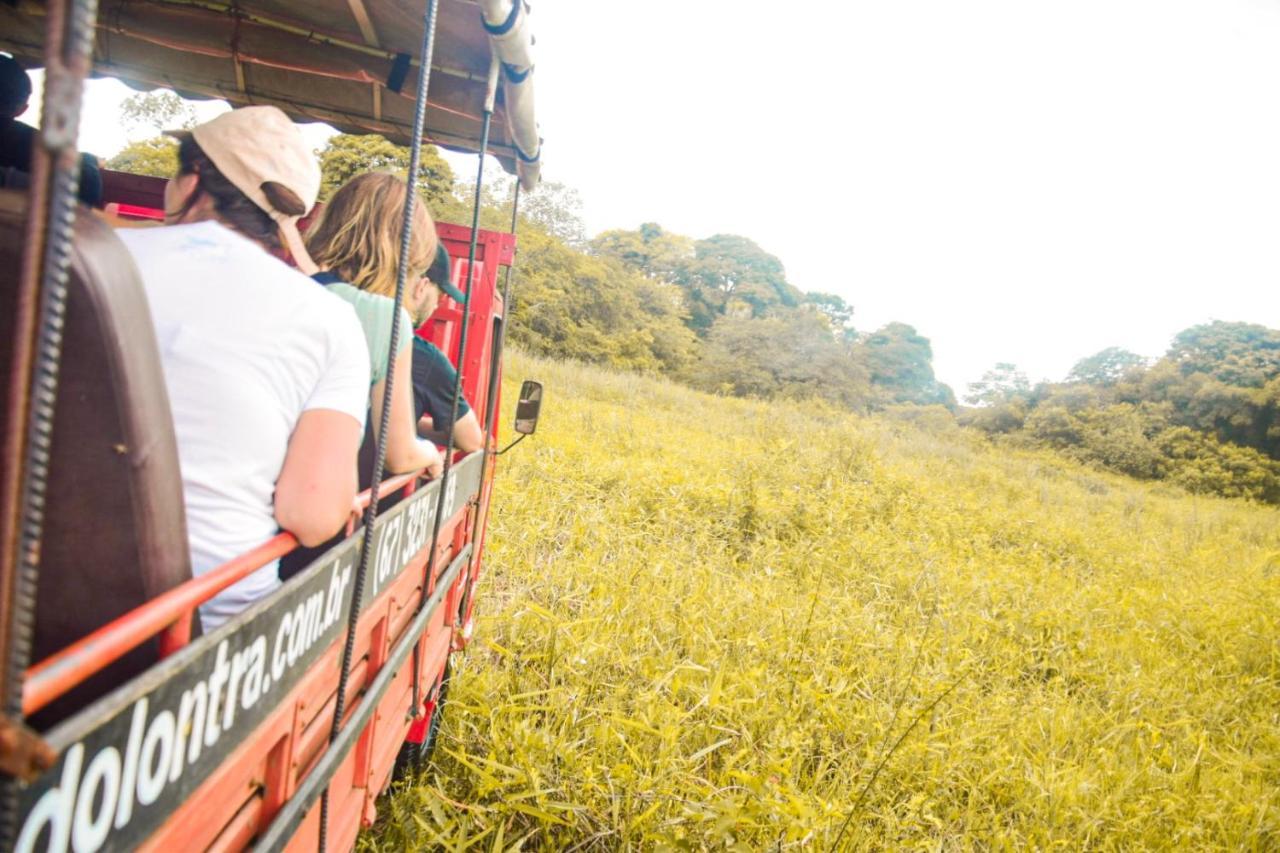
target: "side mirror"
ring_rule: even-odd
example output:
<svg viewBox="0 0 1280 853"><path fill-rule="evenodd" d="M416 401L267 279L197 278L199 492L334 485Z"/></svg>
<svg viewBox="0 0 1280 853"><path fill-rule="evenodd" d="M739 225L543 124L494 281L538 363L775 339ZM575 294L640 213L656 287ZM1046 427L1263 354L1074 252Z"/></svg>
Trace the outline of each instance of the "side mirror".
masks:
<svg viewBox="0 0 1280 853"><path fill-rule="evenodd" d="M522 384L515 414L514 431L519 435L505 447L496 452L499 456L517 444L527 436L535 432L542 402L543 388L542 383L531 380L525 380Z"/></svg>
<svg viewBox="0 0 1280 853"><path fill-rule="evenodd" d="M531 435L535 432L542 402L543 387L541 383L533 380L526 380L522 384L515 416L514 431L522 435Z"/></svg>

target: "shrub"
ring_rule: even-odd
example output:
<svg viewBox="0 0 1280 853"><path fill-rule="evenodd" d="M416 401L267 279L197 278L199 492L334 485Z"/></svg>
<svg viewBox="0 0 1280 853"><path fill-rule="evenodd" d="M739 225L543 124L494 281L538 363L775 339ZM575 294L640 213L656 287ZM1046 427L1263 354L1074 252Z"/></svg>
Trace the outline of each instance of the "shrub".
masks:
<svg viewBox="0 0 1280 853"><path fill-rule="evenodd" d="M1161 470L1163 476L1191 492L1214 494L1230 497L1241 497L1270 502L1280 502L1280 465L1252 448L1220 442L1211 436L1185 427L1173 427L1156 436L1155 444L1163 456Z"/></svg>

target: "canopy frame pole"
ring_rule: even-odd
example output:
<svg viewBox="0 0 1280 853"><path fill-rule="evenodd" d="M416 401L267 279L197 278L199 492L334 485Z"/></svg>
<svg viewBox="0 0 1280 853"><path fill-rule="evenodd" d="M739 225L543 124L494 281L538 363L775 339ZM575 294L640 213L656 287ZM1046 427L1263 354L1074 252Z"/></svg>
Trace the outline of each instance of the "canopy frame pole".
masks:
<svg viewBox="0 0 1280 853"><path fill-rule="evenodd" d="M511 312L512 275L518 256L518 249L513 248L512 263L508 265L505 273L503 293L503 312L494 343L494 353L491 363L499 367L491 376L487 399L488 406L485 416L483 449L485 457L482 467L482 485L488 465L496 466L499 453L495 448L496 434L496 419L501 383L501 373L507 328ZM466 631L469 620L473 594L477 580L476 571L468 575L468 581L459 610L462 631ZM517 231L521 185L518 178L514 183L509 233L514 237ZM474 543L481 532L482 516L477 511L470 540ZM479 566L480 552L478 547L475 552L477 571Z"/></svg>
<svg viewBox="0 0 1280 853"><path fill-rule="evenodd" d="M21 725L23 680L30 656L41 555L45 498L64 323L80 174L76 148L84 81L89 71L97 8L96 0L52 0L48 3L44 55L46 70L39 144L34 148L24 251L15 314L15 351L11 370L4 442L3 514L0 520L0 695L4 701L0 723L13 739L0 753L0 769L6 772L0 792L0 846L11 847L17 828L18 777L30 778L57 758L49 746Z"/></svg>
<svg viewBox="0 0 1280 853"><path fill-rule="evenodd" d="M428 584L433 576L437 557L437 549L454 450L455 430L463 377L464 360L471 317L470 312L475 275L474 270L478 246L479 223L483 194L484 169L495 105L500 68L500 63L496 51L492 57L486 97L484 104L468 253L468 262L462 310L462 322L458 340L456 364L457 368L451 402L451 419L448 433L439 493L434 517L425 577ZM415 671L412 681L412 703L415 714L422 703L420 675ZM467 577L471 574L468 566Z"/></svg>
<svg viewBox="0 0 1280 853"><path fill-rule="evenodd" d="M341 731L346 708L346 696L361 605L374 543L374 529L379 507L379 490L385 466L387 437L391 414L395 375L394 367L399 345L401 308L409 272L415 204L417 200L416 181L420 169L422 140L437 20L438 0L428 0L425 12L410 158L400 240L391 330L384 383L384 399L376 441L375 459L370 484L370 501L364 512L360 558L353 583L353 590L341 660L334 712L328 740L330 749ZM320 853L327 851L329 814L329 784L322 791L318 847Z"/></svg>

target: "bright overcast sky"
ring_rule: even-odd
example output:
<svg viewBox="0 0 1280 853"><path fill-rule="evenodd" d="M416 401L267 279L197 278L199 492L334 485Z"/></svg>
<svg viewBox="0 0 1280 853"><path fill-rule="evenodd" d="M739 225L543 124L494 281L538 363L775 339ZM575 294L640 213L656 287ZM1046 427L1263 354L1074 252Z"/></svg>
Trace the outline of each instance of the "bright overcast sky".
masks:
<svg viewBox="0 0 1280 853"><path fill-rule="evenodd" d="M579 0L544 0L533 7L538 43L537 97L545 147L544 177L579 189L590 231L654 222L697 238L724 231L746 235L783 260L791 281L802 289L838 292L855 306L855 326L867 331L892 320L908 322L933 341L937 373L959 392L996 361L1013 361L1035 378L1061 378L1076 360L1112 344L1157 356L1177 330L1211 319L1244 320L1280 328L1280 2L1269 0L885 0L816 4L651 0L639 7ZM114 97L101 97L86 116L85 148L105 156L121 144Z"/></svg>

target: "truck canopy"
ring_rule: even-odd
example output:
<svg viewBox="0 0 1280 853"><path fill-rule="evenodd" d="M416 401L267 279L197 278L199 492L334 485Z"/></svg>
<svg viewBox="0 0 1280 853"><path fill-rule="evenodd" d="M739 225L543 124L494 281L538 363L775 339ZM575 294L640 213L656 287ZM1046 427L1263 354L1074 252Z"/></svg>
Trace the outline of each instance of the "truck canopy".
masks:
<svg viewBox="0 0 1280 853"><path fill-rule="evenodd" d="M94 74L117 78L140 90L168 87L187 98L222 98L235 105L274 104L298 121L322 121L348 133L378 133L399 144L409 144L413 118L424 5L393 0L99 0L94 53ZM524 0L440 0L425 125L425 139L452 150L478 151L483 108L494 54L501 60L501 84L496 103L489 150L529 190L536 184L540 144L533 108L532 40ZM15 5L0 2L0 46L31 67L42 63L44 3L20 0Z"/></svg>

